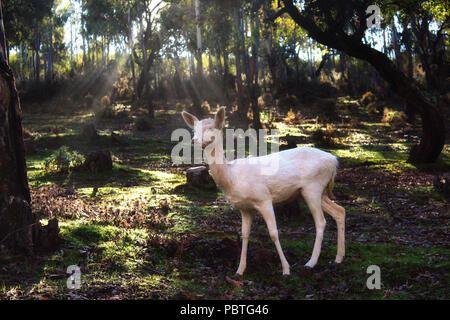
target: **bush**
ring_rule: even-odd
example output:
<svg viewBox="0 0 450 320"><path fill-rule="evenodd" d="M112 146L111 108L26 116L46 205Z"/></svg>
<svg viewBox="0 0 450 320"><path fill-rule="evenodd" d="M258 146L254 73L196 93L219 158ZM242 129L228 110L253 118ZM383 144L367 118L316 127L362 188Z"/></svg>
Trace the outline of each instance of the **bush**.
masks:
<svg viewBox="0 0 450 320"><path fill-rule="evenodd" d="M406 114L402 111L396 111L388 108L384 108L382 122L388 124L393 125L402 124L406 122L407 118Z"/></svg>
<svg viewBox="0 0 450 320"><path fill-rule="evenodd" d="M131 114L131 108L130 106L126 106L122 104L117 104L114 108L116 118L129 118Z"/></svg>
<svg viewBox="0 0 450 320"><path fill-rule="evenodd" d="M100 109L96 110L95 115L96 118L99 119L112 119L116 117L116 113L113 107L111 105L109 106L101 107Z"/></svg>
<svg viewBox="0 0 450 320"><path fill-rule="evenodd" d="M377 96L373 93L369 91L365 93L360 100L360 104L366 106L371 103L376 102L378 100Z"/></svg>
<svg viewBox="0 0 450 320"><path fill-rule="evenodd" d="M137 131L148 131L152 129L152 122L150 118L148 117L138 117L135 121L134 126Z"/></svg>
<svg viewBox="0 0 450 320"><path fill-rule="evenodd" d="M185 103L183 103L177 102L175 106L176 110L180 112L183 111L185 111L187 108Z"/></svg>
<svg viewBox="0 0 450 320"><path fill-rule="evenodd" d="M104 96L101 100L101 104L104 108L105 107L111 106L111 100L109 96Z"/></svg>
<svg viewBox="0 0 450 320"><path fill-rule="evenodd" d="M258 98L258 104L260 108L268 107L272 107L274 103L274 99L271 93L264 93L263 95Z"/></svg>
<svg viewBox="0 0 450 320"><path fill-rule="evenodd" d="M287 115L288 116L284 119L287 123L294 124L299 124L303 121L303 117L301 113L299 111L295 112L291 109L290 110Z"/></svg>
<svg viewBox="0 0 450 320"><path fill-rule="evenodd" d="M92 96L89 92L84 98L84 105L88 108L92 107L94 103L95 99L94 100L93 94Z"/></svg>
<svg viewBox="0 0 450 320"><path fill-rule="evenodd" d="M130 83L130 79L126 77L122 77L117 81L113 84L114 91L113 93L116 98L121 99L129 99L133 98L134 90Z"/></svg>
<svg viewBox="0 0 450 320"><path fill-rule="evenodd" d="M125 119L130 117L130 107L124 106L123 104L119 104L115 106L109 105L110 106L105 106L97 110L96 109L95 115L97 119L116 119L120 118Z"/></svg>
<svg viewBox="0 0 450 320"><path fill-rule="evenodd" d="M201 106L203 113L207 114L211 113L211 107L208 101L205 100L201 105Z"/></svg>
<svg viewBox="0 0 450 320"><path fill-rule="evenodd" d="M328 99L317 99L315 103L314 104L314 109L319 115L319 119L323 122L330 122L339 120L340 117L337 113L336 106L337 102L335 98L330 98Z"/></svg>
<svg viewBox="0 0 450 320"><path fill-rule="evenodd" d="M335 138L337 129L333 125L329 124L328 123L325 130L320 128L314 131L311 137L311 138L313 142L316 146L324 147L328 147L336 145Z"/></svg>
<svg viewBox="0 0 450 320"><path fill-rule="evenodd" d="M77 168L81 167L84 161L84 156L75 151L70 152L67 146L63 146L58 150L50 157L44 162L45 170L46 173L52 172L57 173L67 173Z"/></svg>
<svg viewBox="0 0 450 320"><path fill-rule="evenodd" d="M376 102L372 102L368 104L366 108L369 115L376 115L380 113L378 104Z"/></svg>
<svg viewBox="0 0 450 320"><path fill-rule="evenodd" d="M274 114L270 111L269 112L261 111L260 115L260 119L263 124L265 124L266 129L276 129L276 127L274 123L276 120L276 118Z"/></svg>
<svg viewBox="0 0 450 320"><path fill-rule="evenodd" d="M299 104L298 98L294 95L287 94L283 96L276 100L276 104L278 107L278 108L282 110L286 110L295 109Z"/></svg>

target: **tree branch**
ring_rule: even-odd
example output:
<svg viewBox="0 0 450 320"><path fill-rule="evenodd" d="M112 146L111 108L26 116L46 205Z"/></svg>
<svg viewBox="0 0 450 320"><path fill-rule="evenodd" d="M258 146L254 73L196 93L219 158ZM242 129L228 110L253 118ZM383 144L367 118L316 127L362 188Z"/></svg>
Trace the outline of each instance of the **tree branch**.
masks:
<svg viewBox="0 0 450 320"><path fill-rule="evenodd" d="M285 7L283 7L283 8L279 10L273 15L266 17L266 19L265 20L269 22L274 22L277 18L281 16L285 13L287 13L287 11Z"/></svg>

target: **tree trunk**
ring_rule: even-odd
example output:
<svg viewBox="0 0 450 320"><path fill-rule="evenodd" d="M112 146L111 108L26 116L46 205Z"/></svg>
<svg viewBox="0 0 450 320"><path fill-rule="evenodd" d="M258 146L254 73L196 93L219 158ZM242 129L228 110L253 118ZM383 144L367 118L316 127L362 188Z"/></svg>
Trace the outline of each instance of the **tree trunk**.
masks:
<svg viewBox="0 0 450 320"><path fill-rule="evenodd" d="M412 107L416 111L421 115L423 131L422 137L419 145L413 147L410 152L409 161L415 163L430 163L436 161L442 150L445 142L445 125L444 120L437 106L433 104L426 98L409 78L405 76L387 56L365 44L357 38L341 34L340 35L324 32L319 28L315 24L313 20L303 16L291 0L283 0L286 10L294 21L307 31L309 35L317 41L328 46L342 51L356 58L364 60L370 63L379 73L384 80L390 84L394 92L406 100Z"/></svg>
<svg viewBox="0 0 450 320"><path fill-rule="evenodd" d="M50 18L49 26L49 30L48 49L48 56L46 74L46 81L52 81L53 77L53 20L54 19Z"/></svg>
<svg viewBox="0 0 450 320"><path fill-rule="evenodd" d="M132 75L132 79L133 91L132 101L135 101L137 89L135 67L133 57L133 46L134 48L133 39L132 27L131 18L131 13L130 0L127 0L127 10L128 30L128 44L130 51L130 67Z"/></svg>
<svg viewBox="0 0 450 320"><path fill-rule="evenodd" d="M201 32L200 13L200 0L195 0L195 10L196 26L197 48L196 54L197 64L197 74L201 80L202 78L203 80L203 71L202 50L202 36Z"/></svg>
<svg viewBox="0 0 450 320"><path fill-rule="evenodd" d="M25 151L22 128L22 119L20 103L13 73L7 62L7 53L0 1L0 32L1 36L0 69L0 248L5 247L13 251L22 252L33 254L37 236L38 220L31 210L31 201L27 178L27 172L25 158Z"/></svg>
<svg viewBox="0 0 450 320"><path fill-rule="evenodd" d="M322 70L325 65L329 59L330 55L331 54L327 53L326 54L322 56L322 58L321 62L318 67L314 74L314 77L317 78L319 77Z"/></svg>
<svg viewBox="0 0 450 320"><path fill-rule="evenodd" d="M41 65L39 52L40 50L40 39L39 24L37 24L35 34L34 48L35 52L35 79L38 83L40 80L40 70Z"/></svg>
<svg viewBox="0 0 450 320"><path fill-rule="evenodd" d="M253 19L257 21L252 21L251 25L252 43L252 56L250 70L248 77L249 81L250 98L251 102L253 117L253 129L258 130L262 128L260 117L260 110L258 104L259 89L258 78L259 69L258 66L258 55L260 43L260 39L259 35L260 31L259 19Z"/></svg>
<svg viewBox="0 0 450 320"><path fill-rule="evenodd" d="M236 75L237 97L238 111L242 118L247 120L247 113L248 107L246 104L244 97L244 91L242 79L241 53L242 47L241 49L242 42L240 41L241 35L241 19L240 8L236 7L234 12L235 24L236 31L235 32L235 51Z"/></svg>

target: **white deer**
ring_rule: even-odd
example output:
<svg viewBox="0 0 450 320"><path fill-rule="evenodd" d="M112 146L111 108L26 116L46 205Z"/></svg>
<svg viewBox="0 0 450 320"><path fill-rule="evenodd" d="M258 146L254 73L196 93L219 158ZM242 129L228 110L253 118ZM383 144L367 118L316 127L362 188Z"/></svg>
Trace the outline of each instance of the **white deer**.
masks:
<svg viewBox="0 0 450 320"><path fill-rule="evenodd" d="M311 268L315 266L319 258L326 222L323 211L331 215L337 223L337 231L338 241L336 263L341 263L345 254L345 209L331 201L326 191L328 185L328 194L334 199L332 191L338 163L336 157L329 153L314 148L300 147L255 158L246 158L229 161L225 160L222 140L225 116L225 108L221 107L217 112L214 119L205 119L201 121L193 115L183 111L182 115L187 125L194 130L193 144L199 144L204 148L212 148L213 152L204 154L213 178L233 207L240 210L242 217L242 247L239 267L236 273L242 276L246 268L247 249L253 215L257 211L261 214L267 225L270 236L276 247L282 266L283 275L290 275L290 268L280 244L273 205L279 204L303 197L307 204L313 216L316 229L316 236L312 256L305 266ZM276 174L267 175L262 173L258 164L266 164L275 161L280 161Z"/></svg>

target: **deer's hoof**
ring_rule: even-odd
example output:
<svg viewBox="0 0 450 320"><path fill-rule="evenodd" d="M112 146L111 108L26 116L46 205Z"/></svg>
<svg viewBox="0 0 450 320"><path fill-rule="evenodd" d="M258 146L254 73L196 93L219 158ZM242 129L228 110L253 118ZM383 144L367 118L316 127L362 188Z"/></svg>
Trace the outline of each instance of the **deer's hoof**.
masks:
<svg viewBox="0 0 450 320"><path fill-rule="evenodd" d="M335 262L335 263L339 264L342 263L343 259L343 257L336 257Z"/></svg>
<svg viewBox="0 0 450 320"><path fill-rule="evenodd" d="M311 260L309 261L305 264L305 268L309 268L312 269L316 264L317 263L313 262Z"/></svg>

